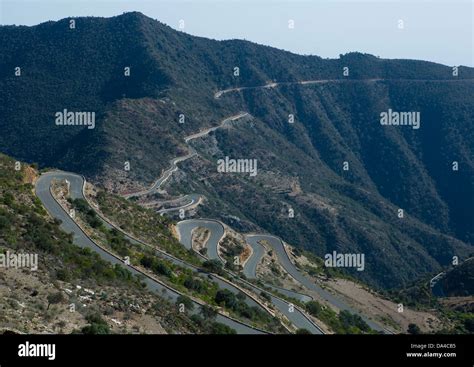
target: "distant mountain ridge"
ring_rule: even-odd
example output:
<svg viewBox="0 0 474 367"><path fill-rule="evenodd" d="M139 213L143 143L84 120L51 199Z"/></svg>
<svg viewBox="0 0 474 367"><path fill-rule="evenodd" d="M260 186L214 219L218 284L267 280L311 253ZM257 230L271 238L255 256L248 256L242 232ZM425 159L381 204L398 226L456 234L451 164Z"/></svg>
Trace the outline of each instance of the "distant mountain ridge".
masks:
<svg viewBox="0 0 474 367"><path fill-rule="evenodd" d="M222 119L239 111L248 111L255 119L254 127L240 126L216 133L208 139L216 139L214 151L203 151L202 172L190 165L179 189L184 193L189 189L204 193L210 199L201 213L225 219L231 215L242 219L242 226L259 226L295 245L306 247L321 255L333 249L366 252L369 264L363 274L354 274L377 286L386 287L400 286L424 273L436 271L455 255L466 256L472 250L474 194L474 130L474 68L459 67L459 76L453 76L452 67L416 60L386 60L359 53L346 54L337 59L325 59L315 56L302 56L241 40L217 41L191 36L135 12L111 18L75 18L77 28L69 29L69 19L28 27L0 26L0 119L2 152L19 159L78 172L116 190L131 181L149 185L168 165L168 160L185 151L182 136L218 123ZM212 175L216 158L236 155L257 157L263 174L255 179ZM97 118L95 129L54 125L54 113L64 110L95 111ZM389 110L421 112L421 129L379 125L380 112ZM342 82L308 86L290 84L270 89L251 89L214 98L215 91L242 86L262 86L270 81L291 82L335 78ZM302 192L293 196L273 192L264 181L272 173L285 180L296 179ZM297 221L289 222L284 212L290 206L294 207ZM396 208L404 208L408 220L399 221ZM177 123L180 113L187 117L184 124ZM294 114L296 123L289 125L288 114ZM343 161L349 162L349 172L342 169ZM451 170L454 161L459 163L459 171ZM21 76L15 76L15 67L21 67ZM343 76L343 67L349 67L349 76ZM124 170L125 161L131 164L130 172ZM123 75L125 67L130 67L130 76ZM211 185L202 185L203 174ZM239 68L239 77L233 75L235 66Z"/></svg>

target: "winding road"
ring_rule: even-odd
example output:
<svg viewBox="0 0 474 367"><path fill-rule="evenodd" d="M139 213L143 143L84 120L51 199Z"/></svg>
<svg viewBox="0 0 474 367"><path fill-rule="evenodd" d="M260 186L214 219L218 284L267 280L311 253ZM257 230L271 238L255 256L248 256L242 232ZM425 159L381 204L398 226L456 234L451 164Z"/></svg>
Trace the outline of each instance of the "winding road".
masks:
<svg viewBox="0 0 474 367"><path fill-rule="evenodd" d="M206 244L208 251L206 257L216 260L223 261L218 254L218 243L225 237L225 226L220 222L215 220L199 219L190 219L182 221L177 224L177 229L179 236L179 240L187 249L192 249L192 241L193 231L198 228L207 228L210 232L210 236ZM245 285L257 294L264 292L271 300L271 303L284 315L297 327L306 329L314 334L323 334L322 330L298 308L289 302L280 298L249 282L244 281ZM300 294L290 291L286 291L288 296L300 299ZM303 295L305 301L309 297ZM231 273L237 281L236 275Z"/></svg>
<svg viewBox="0 0 474 367"><path fill-rule="evenodd" d="M359 314L371 328L382 333L391 333L391 332L372 320L368 318L336 296L319 286L314 282L299 271L290 259L281 239L273 235L255 234L246 234L246 241L253 251L251 258L244 265L243 272L246 277L251 279L257 277L256 272L256 268L263 256L265 250L260 242L264 241L269 244L278 257L280 263L287 273L295 279L300 284L306 288L316 293L325 300L340 310L346 310L354 314ZM207 248L207 257L211 259L216 259L222 261L218 253L218 247L221 240L225 235L225 226L220 222L215 220L190 219L179 222L177 226L180 242L190 250L192 247L192 239L193 231L198 227L210 229L210 236L206 244ZM243 87L231 88L219 91L214 94L214 99L219 99L225 94L238 91L253 89L265 89L274 88L283 85L290 85L297 84L301 85L320 84L332 82L338 82L355 81L348 79L327 79L323 80L313 80L294 82L271 82L265 85L252 87ZM287 296L295 298L306 302L312 299L311 297L295 292L269 285L269 286ZM287 305L280 304L272 301L282 313ZM379 78L371 78L373 79L358 80L364 82L377 82L383 80ZM205 131L188 137L193 139L204 135ZM186 143L190 140L185 139Z"/></svg>
<svg viewBox="0 0 474 367"><path fill-rule="evenodd" d="M319 286L313 281L300 272L291 260L287 252L281 239L272 235L249 235L252 241L256 242L261 241L265 241L270 245L277 255L280 263L287 272L289 274L298 282L306 288L316 293L325 300L336 307L341 310L346 310L354 314L360 315L372 329L383 332L387 332L387 330L374 321L369 319L359 312L331 293Z"/></svg>
<svg viewBox="0 0 474 367"><path fill-rule="evenodd" d="M83 177L73 173L58 171L53 171L41 175L35 185L36 194L50 215L61 221L61 229L68 233L72 233L74 243L81 247L86 247L96 252L103 260L126 267L134 275L141 275L150 290L165 297L174 303L181 293L161 282L160 282L133 266L125 264L123 260L101 247L86 234L55 199L50 190L53 180L68 180L71 198L87 200L83 191L85 181ZM302 311L297 308L292 309L290 303L248 283L246 285L258 294L263 291L269 295L273 305L281 312L298 328L304 328L315 334L322 334L321 329L308 318ZM221 289L226 289L236 294L241 293L245 294L245 302L250 306L266 311L257 301L243 292L243 288L238 288L230 282L213 274L208 274L212 281L216 282ZM216 320L232 328L241 334L260 334L265 332L218 313ZM200 269L173 256L157 250L156 255L167 259L180 266L184 266L196 272L203 273ZM201 221L199 225L208 225L212 230L211 240L220 240L224 233L223 227L219 230L219 222L213 221ZM135 244L147 245L141 241L129 235L119 228L111 223L100 213L96 211L106 227L115 228L123 233L127 240ZM191 237L181 239L186 247L190 247ZM187 228L191 234L193 227L187 227L186 223L182 223L181 228ZM199 311L201 304L194 302ZM91 204L91 208L95 209Z"/></svg>
<svg viewBox="0 0 474 367"><path fill-rule="evenodd" d="M263 89L268 89L275 88L279 86L292 85L304 85L321 84L330 83L355 82L359 81L366 82L375 82L385 80L380 78L374 78L370 79L328 79L308 80L304 81L284 82L270 82L264 85L257 86L237 87L218 91L214 94L214 98L217 99L221 98L225 94L233 92L238 92L246 90Z"/></svg>
<svg viewBox="0 0 474 367"><path fill-rule="evenodd" d="M246 86L231 88L226 89L215 92L214 97L216 99L220 99L223 95L234 92L238 92L247 90L262 89L268 89L275 88L279 86L298 85L310 85L319 84L336 83L359 82L371 82L388 81L392 80L397 81L425 82L467 82L473 82L474 79L405 79L389 79L379 78L359 79L342 78L338 79L321 79L301 81L285 82L276 82L272 81L264 85L254 86Z"/></svg>
<svg viewBox="0 0 474 367"><path fill-rule="evenodd" d="M366 317L358 311L328 291L322 288L299 271L290 259L281 239L272 235L248 234L246 237L247 242L254 250L252 256L245 265L243 270L244 274L248 274L250 278L256 278L255 270L264 253L264 248L259 241L264 241L270 245L272 249L277 255L279 261L282 266L289 275L306 288L316 293L325 300L340 310L346 310L354 314L360 315L372 329L385 333L390 333L389 331L372 320ZM206 245L208 250L207 257L213 259L222 260L218 255L218 246L225 234L224 226L221 222L214 220L188 219L177 224L177 228L180 242L188 249L192 249L192 239L193 231L198 228L207 228L211 233ZM272 288L286 296L298 299L304 302L310 301L312 298L306 295L296 292L266 284L268 287ZM300 324L299 320L292 320L292 315L288 313L289 302L281 300L276 302L272 301L282 313L290 319L295 325ZM251 283L250 284L258 294L261 290Z"/></svg>
<svg viewBox="0 0 474 367"><path fill-rule="evenodd" d="M83 248L88 248L95 252L104 260L114 264L118 264L126 268L134 275L141 275L148 289L156 293L172 302L176 301L181 293L151 277L133 266L125 264L123 260L106 250L90 239L55 199L52 195L50 188L53 180L68 180L70 184L70 196L74 199L80 198L86 200L83 194L83 188L85 181L83 177L77 174L59 171L52 171L41 175L38 179L35 186L35 191L37 196L47 211L52 217L61 221L61 229L68 233L72 233L74 243ZM219 313L216 318L217 321L226 325L234 329L237 333L244 334L261 334L266 332L257 329ZM219 280L219 286L230 290L236 292L236 288L229 285L229 284ZM201 308L201 304L193 301L196 307L193 313L198 313ZM246 301L253 306L260 307L256 302L247 297ZM137 242L132 237L127 239Z"/></svg>
<svg viewBox="0 0 474 367"><path fill-rule="evenodd" d="M68 180L70 184L70 194L72 198L81 198L88 201L83 192L85 179L77 174L59 171L53 171L41 175L36 183L36 194L52 217L60 220L62 230L73 234L74 242L81 247L86 247L98 253L101 258L113 264L119 264L125 267L133 274L140 274L149 289L166 297L175 302L180 293L163 283L132 266L126 264L119 258L90 239L52 196L50 188L53 180ZM353 313L360 314L337 297L320 287L301 273L291 261L280 238L271 235L257 234L246 234L246 241L253 248L253 253L244 266L243 273L248 279L256 278L256 269L266 250L260 241L266 241L276 253L282 266L295 280L308 289L315 292L339 309L348 310ZM228 289L234 293L243 292L233 283L242 282L255 293L265 293L274 307L287 317L294 326L306 329L314 334L323 334L322 330L301 310L287 301L245 280L239 278L230 272L236 282L230 282L213 274L207 275L222 288ZM208 251L206 257L223 261L218 254L218 246L225 234L225 227L220 221L204 219L187 219L176 224L180 242L188 249L192 248L192 236L195 229L201 227L210 229L210 237L206 244ZM199 154L188 144L189 154L170 160L170 166L148 189L123 195L126 199L148 195L157 191L178 169L178 164ZM262 86L232 88L216 92L214 96L217 99L230 92L259 88L268 89L282 85L299 84L303 85L346 81L341 79L327 79L296 82L288 82L280 83L272 82ZM241 334L259 334L264 332L220 313L217 316L217 321L229 326ZM158 210L162 214L191 207L200 202L202 196L198 194L189 194L180 198L164 201L160 205L186 201L184 205ZM224 119L219 125L188 136L184 138L185 143L204 136L234 121L249 115L246 111ZM296 298L305 302L311 299L309 296L270 285L267 285L286 296ZM157 255L198 272L198 268L155 248ZM133 243L146 244L124 232L111 223L92 206L106 226L116 228L124 233L127 239ZM246 304L263 309L262 305L244 291ZM388 331L361 315L371 328L384 332ZM374 82L382 79L369 79L364 82ZM200 303L193 301L198 309L202 308Z"/></svg>
<svg viewBox="0 0 474 367"><path fill-rule="evenodd" d="M128 199L141 196L145 196L153 193L160 189L160 188L172 175L172 174L178 170L177 164L193 157L198 154L192 146L188 145L189 153L183 156L175 158L170 161L170 167L154 182L150 188L132 193L123 194L122 196ZM189 143L190 141L204 136L235 121L244 117L249 116L247 112L242 112L226 118L217 126L209 128L197 133L188 136L184 138L185 143ZM176 211L189 205L188 203L187 205L174 208L165 209L167 212L172 211ZM192 196L190 200L193 200Z"/></svg>

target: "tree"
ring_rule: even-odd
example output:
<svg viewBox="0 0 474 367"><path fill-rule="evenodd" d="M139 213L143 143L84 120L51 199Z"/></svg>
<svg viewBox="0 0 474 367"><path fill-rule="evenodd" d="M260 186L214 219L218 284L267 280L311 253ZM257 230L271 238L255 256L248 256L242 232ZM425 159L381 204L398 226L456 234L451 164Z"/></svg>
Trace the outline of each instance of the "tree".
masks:
<svg viewBox="0 0 474 367"><path fill-rule="evenodd" d="M67 270L65 269L59 269L56 273L56 277L57 279L62 281L66 281L70 280L70 276Z"/></svg>
<svg viewBox="0 0 474 367"><path fill-rule="evenodd" d="M86 318L86 320L91 324L82 328L81 331L84 334L92 335L93 334L108 334L111 332L107 323L100 315L96 313L97 314L89 314Z"/></svg>
<svg viewBox="0 0 474 367"><path fill-rule="evenodd" d="M208 271L212 273L215 273L221 275L223 272L222 267L222 263L218 260L212 259L214 260L208 260L203 263L203 267Z"/></svg>
<svg viewBox="0 0 474 367"><path fill-rule="evenodd" d="M6 229L10 227L11 226L11 222L9 218L5 216L1 215L0 216L0 229Z"/></svg>
<svg viewBox="0 0 474 367"><path fill-rule="evenodd" d="M193 277L194 276L190 275L184 280L183 284L185 287L196 292L201 293L202 293L205 288L202 281L198 279L193 278Z"/></svg>
<svg viewBox="0 0 474 367"><path fill-rule="evenodd" d="M56 304L62 302L64 299L62 292L56 292L58 293L53 293L48 295L47 298L48 303L47 308L48 311L49 309L51 304Z"/></svg>
<svg viewBox="0 0 474 367"><path fill-rule="evenodd" d="M201 308L201 314L203 317L203 318L208 320L213 319L217 316L217 311L212 307L207 305L203 305Z"/></svg>
<svg viewBox="0 0 474 367"><path fill-rule="evenodd" d="M170 267L165 263L161 261L155 261L153 265L152 269L155 273L163 275L167 277L169 277L172 275L172 271Z"/></svg>
<svg viewBox="0 0 474 367"><path fill-rule="evenodd" d="M261 291L260 294L261 297L266 300L266 301L271 302L271 297L267 292Z"/></svg>
<svg viewBox="0 0 474 367"><path fill-rule="evenodd" d="M297 330L296 333L298 335L306 335L311 334L307 329L301 328Z"/></svg>
<svg viewBox="0 0 474 367"><path fill-rule="evenodd" d="M222 289L217 291L215 298L216 303L221 306L231 309L234 309L237 303L237 300L235 295L230 291L226 289Z"/></svg>
<svg viewBox="0 0 474 367"><path fill-rule="evenodd" d="M414 335L421 334L421 330L420 329L416 324L410 323L407 330L408 333Z"/></svg>
<svg viewBox="0 0 474 367"><path fill-rule="evenodd" d="M464 321L464 325L466 329L469 333L474 333L474 318L469 318Z"/></svg>
<svg viewBox="0 0 474 367"><path fill-rule="evenodd" d="M348 311L346 310L342 310L339 314L339 319L344 329L349 330L353 327L355 327L364 332L368 332L371 330L369 326L360 316L356 314L352 314Z"/></svg>
<svg viewBox="0 0 474 367"><path fill-rule="evenodd" d="M11 192L7 192L5 193L4 194L3 201L5 205L10 206L14 203L15 199L12 193Z"/></svg>
<svg viewBox="0 0 474 367"><path fill-rule="evenodd" d="M194 304L192 300L188 297L184 295L181 295L177 298L176 303L179 307L181 304L184 305L186 311L192 311L194 308Z"/></svg>
<svg viewBox="0 0 474 367"><path fill-rule="evenodd" d="M321 313L322 309L321 305L318 302L314 301L310 301L305 304L305 305L308 312L312 315L316 317Z"/></svg>
<svg viewBox="0 0 474 367"><path fill-rule="evenodd" d="M232 328L228 326L218 322L213 322L210 328L210 334L236 334L236 331Z"/></svg>
<svg viewBox="0 0 474 367"><path fill-rule="evenodd" d="M84 334L88 335L105 334L109 334L110 332L108 325L100 324L93 323L82 328L81 331Z"/></svg>

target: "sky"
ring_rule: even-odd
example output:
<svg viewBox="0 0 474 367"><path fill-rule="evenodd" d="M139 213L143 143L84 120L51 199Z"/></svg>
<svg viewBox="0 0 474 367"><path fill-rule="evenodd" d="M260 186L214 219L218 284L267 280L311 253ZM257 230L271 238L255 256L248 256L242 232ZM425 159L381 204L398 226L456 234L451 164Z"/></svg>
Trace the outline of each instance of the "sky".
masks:
<svg viewBox="0 0 474 367"><path fill-rule="evenodd" d="M385 58L419 59L450 65L474 66L474 0L269 0L0 0L0 24L33 25L50 20L56 20L73 16L93 16L110 17L130 11L139 11L176 29L184 22L184 33L221 40L239 38L287 50L295 53L316 55L326 58L336 58L341 54L353 51L368 53ZM295 27L288 27L292 20Z"/></svg>

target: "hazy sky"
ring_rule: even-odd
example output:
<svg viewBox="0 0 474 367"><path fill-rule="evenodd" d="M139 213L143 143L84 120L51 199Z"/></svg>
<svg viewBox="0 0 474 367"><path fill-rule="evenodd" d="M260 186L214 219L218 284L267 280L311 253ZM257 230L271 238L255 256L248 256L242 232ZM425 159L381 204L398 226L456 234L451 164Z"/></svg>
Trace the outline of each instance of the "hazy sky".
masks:
<svg viewBox="0 0 474 367"><path fill-rule="evenodd" d="M154 0L0 0L0 23L30 25L72 16L111 16L136 10L178 29L180 19L184 20L184 31L191 34L218 39L241 38L302 54L310 54L333 58L342 53L357 51L369 53L385 58L405 58L429 60L449 65L463 65L474 66L474 0L437 0L433 1L401 0L390 1L386 0L359 1L309 0L280 1L262 0ZM294 20L294 30L288 27L289 20ZM403 30L398 26L403 20Z"/></svg>

